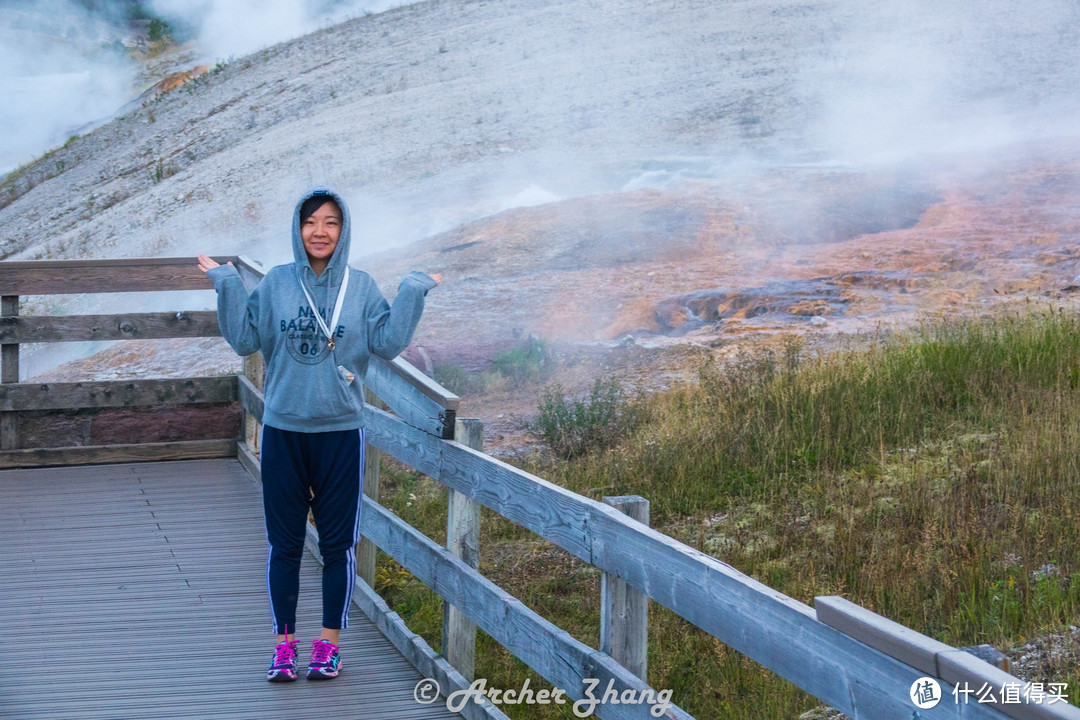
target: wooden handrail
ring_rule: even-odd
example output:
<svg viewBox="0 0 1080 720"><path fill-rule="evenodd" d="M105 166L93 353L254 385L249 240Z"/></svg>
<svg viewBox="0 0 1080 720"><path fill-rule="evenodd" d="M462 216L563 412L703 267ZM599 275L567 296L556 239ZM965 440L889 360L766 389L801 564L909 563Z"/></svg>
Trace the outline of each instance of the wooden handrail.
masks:
<svg viewBox="0 0 1080 720"><path fill-rule="evenodd" d="M597 696L602 695L609 681L620 696L628 690L639 696L646 691L655 693L647 683L616 662L607 654L586 645L524 605L521 601L500 588L466 563L376 502L366 500L361 519L361 532L398 561L435 592L471 618L495 640L575 700L585 698L585 679L599 680ZM643 703L616 705L596 710L599 717L644 719L657 716L651 714L653 705ZM672 702L662 717L685 720L694 719Z"/></svg>
<svg viewBox="0 0 1080 720"><path fill-rule="evenodd" d="M170 312L99 315L52 316L0 316L0 344L127 340L132 339L160 339L186 337L211 337L221 335L215 311L182 311Z"/></svg>
<svg viewBox="0 0 1080 720"><path fill-rule="evenodd" d="M229 403L237 400L237 386L234 376L213 376L198 378L176 378L52 383L24 383L0 385L0 411L48 410L125 407L152 405L204 403L208 404Z"/></svg>
<svg viewBox="0 0 1080 720"><path fill-rule="evenodd" d="M212 289L212 283L198 268L194 258L160 258L10 262L0 262L0 296L131 292L146 292ZM235 256L214 258L220 263L235 261Z"/></svg>

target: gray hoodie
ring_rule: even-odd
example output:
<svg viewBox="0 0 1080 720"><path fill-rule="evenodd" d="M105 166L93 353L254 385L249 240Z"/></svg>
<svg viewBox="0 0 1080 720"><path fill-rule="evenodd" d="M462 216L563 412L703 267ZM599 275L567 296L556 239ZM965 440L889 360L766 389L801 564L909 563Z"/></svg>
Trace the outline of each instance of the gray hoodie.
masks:
<svg viewBox="0 0 1080 720"><path fill-rule="evenodd" d="M236 268L227 264L207 271L218 294L218 320L223 336L237 353L244 356L260 350L266 362L263 424L289 431L318 432L355 429L362 426L363 392L361 383L372 354L390 361L407 347L424 308L424 295L437 284L429 275L414 271L403 279L391 307L369 274L347 267L350 245L350 215L340 195L326 188L314 188L298 200L291 232L295 263L273 267L249 296ZM341 235L335 251L322 275L317 277L309 263L300 234L300 207L308 198L321 194L335 200L343 212ZM336 346L331 350L299 283L302 279L325 322L330 323L338 290L346 272L350 273L342 311L336 328L331 328ZM350 383L339 365L356 378Z"/></svg>

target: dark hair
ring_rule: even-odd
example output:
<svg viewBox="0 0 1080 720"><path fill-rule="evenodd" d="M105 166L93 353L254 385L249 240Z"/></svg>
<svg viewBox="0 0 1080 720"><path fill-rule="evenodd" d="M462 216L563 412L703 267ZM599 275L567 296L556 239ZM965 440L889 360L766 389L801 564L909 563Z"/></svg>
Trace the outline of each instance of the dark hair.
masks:
<svg viewBox="0 0 1080 720"><path fill-rule="evenodd" d="M300 224L302 225L311 215L325 204L330 203L337 210L339 214L343 214L340 207L332 197L324 194L310 196L300 207Z"/></svg>

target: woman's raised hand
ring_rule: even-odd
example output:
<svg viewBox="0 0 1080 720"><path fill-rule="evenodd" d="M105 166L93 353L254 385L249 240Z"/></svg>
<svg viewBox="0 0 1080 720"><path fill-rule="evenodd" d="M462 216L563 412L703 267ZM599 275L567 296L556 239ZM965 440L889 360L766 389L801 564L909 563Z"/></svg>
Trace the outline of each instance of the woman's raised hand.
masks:
<svg viewBox="0 0 1080 720"><path fill-rule="evenodd" d="M198 267L204 273L216 267L219 267L219 263L204 254L200 254L198 257ZM230 262L226 264L232 265L232 263Z"/></svg>
<svg viewBox="0 0 1080 720"><path fill-rule="evenodd" d="M441 283L443 278L443 277L442 273L438 273L434 274L431 274L430 277L437 283Z"/></svg>

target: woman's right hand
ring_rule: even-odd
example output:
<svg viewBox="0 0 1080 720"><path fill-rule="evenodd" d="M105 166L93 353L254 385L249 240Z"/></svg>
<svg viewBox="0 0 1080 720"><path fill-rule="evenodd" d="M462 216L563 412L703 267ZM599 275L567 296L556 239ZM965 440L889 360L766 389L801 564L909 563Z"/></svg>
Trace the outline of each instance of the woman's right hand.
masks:
<svg viewBox="0 0 1080 720"><path fill-rule="evenodd" d="M219 267L219 263L204 254L200 254L198 257L198 266L201 271L205 273L214 268ZM230 261L228 264L233 265Z"/></svg>

